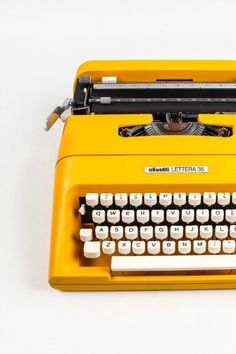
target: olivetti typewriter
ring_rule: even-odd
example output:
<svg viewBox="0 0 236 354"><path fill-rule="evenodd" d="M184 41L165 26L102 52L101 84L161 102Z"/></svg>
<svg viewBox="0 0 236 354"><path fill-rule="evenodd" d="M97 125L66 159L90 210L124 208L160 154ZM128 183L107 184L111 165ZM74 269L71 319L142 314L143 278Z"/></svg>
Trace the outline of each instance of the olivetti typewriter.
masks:
<svg viewBox="0 0 236 354"><path fill-rule="evenodd" d="M58 118L66 121L56 165L49 280L52 287L63 290L111 290L236 288L236 115L236 61L95 61L83 64L76 74L73 99L67 99L62 106L57 107L47 120L47 131Z"/></svg>

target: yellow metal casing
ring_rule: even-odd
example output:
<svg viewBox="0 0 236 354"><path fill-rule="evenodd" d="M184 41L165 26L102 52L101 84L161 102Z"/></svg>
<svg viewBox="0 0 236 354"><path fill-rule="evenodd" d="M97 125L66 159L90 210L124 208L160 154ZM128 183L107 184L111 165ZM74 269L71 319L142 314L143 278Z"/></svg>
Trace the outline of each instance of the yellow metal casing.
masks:
<svg viewBox="0 0 236 354"><path fill-rule="evenodd" d="M147 114L117 115L84 115L70 116L65 125L56 166L52 226L49 280L52 287L62 290L141 290L164 289L195 289L236 288L236 274L231 273L184 275L114 275L110 273L109 260L104 257L98 260L83 260L81 245L78 237L81 221L78 212L78 197L83 196L88 192L127 192L173 192L236 191L236 118L234 114L220 115L199 115L199 121L209 124L231 126L234 134L229 138L179 135L124 138L118 135L119 127L150 123L153 117ZM117 76L119 82L154 82L159 79L205 81L217 82L221 81L236 82L236 61L95 61L82 64L76 75L76 81L79 76L91 76L94 82L100 82L103 76ZM177 166L208 166L209 173L144 174L144 166Z"/></svg>

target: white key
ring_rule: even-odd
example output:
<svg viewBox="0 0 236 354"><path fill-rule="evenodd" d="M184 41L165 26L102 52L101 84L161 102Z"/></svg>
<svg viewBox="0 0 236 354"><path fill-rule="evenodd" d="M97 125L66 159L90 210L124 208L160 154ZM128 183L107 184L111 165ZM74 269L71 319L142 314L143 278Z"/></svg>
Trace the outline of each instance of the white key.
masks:
<svg viewBox="0 0 236 354"><path fill-rule="evenodd" d="M189 193L188 198L188 203L192 206L197 206L201 204L201 194L199 193Z"/></svg>
<svg viewBox="0 0 236 354"><path fill-rule="evenodd" d="M89 206L93 207L97 205L99 201L99 198L98 193L87 193L85 198L86 200L86 204Z"/></svg>
<svg viewBox="0 0 236 354"><path fill-rule="evenodd" d="M120 210L108 210L107 213L107 218L108 222L115 224L119 222L120 220Z"/></svg>
<svg viewBox="0 0 236 354"><path fill-rule="evenodd" d="M103 241L102 244L102 250L104 254L111 255L115 252L115 242L113 241Z"/></svg>
<svg viewBox="0 0 236 354"><path fill-rule="evenodd" d="M164 254L169 255L174 254L175 252L175 242L173 241L163 241L162 246L162 250Z"/></svg>
<svg viewBox="0 0 236 354"><path fill-rule="evenodd" d="M125 237L130 240L133 240L137 238L138 236L138 227L136 226L126 226L125 229Z"/></svg>
<svg viewBox="0 0 236 354"><path fill-rule="evenodd" d="M105 220L105 210L93 210L92 213L92 219L94 223L100 224L104 222Z"/></svg>
<svg viewBox="0 0 236 354"><path fill-rule="evenodd" d="M118 244L118 252L123 255L126 255L130 253L131 251L131 242L129 241L119 241Z"/></svg>
<svg viewBox="0 0 236 354"><path fill-rule="evenodd" d="M227 209L225 212L225 217L226 221L230 222L231 223L236 223L236 209Z"/></svg>
<svg viewBox="0 0 236 354"><path fill-rule="evenodd" d="M225 206L229 204L230 202L230 193L218 193L217 200L218 204L222 206Z"/></svg>
<svg viewBox="0 0 236 354"><path fill-rule="evenodd" d="M140 237L145 240L148 240L152 238L153 236L153 227L151 226L141 226L140 229Z"/></svg>
<svg viewBox="0 0 236 354"><path fill-rule="evenodd" d="M131 193L130 196L130 204L133 206L137 207L141 205L142 203L142 194L140 193Z"/></svg>
<svg viewBox="0 0 236 354"><path fill-rule="evenodd" d="M86 213L86 208L85 204L82 204L79 209L79 212L81 216L85 215Z"/></svg>
<svg viewBox="0 0 236 354"><path fill-rule="evenodd" d="M236 239L236 225L231 225L230 228L230 237Z"/></svg>
<svg viewBox="0 0 236 354"><path fill-rule="evenodd" d="M209 240L208 243L208 249L209 253L214 254L216 254L220 252L221 248L221 242L218 240Z"/></svg>
<svg viewBox="0 0 236 354"><path fill-rule="evenodd" d="M177 255L169 257L161 256L142 256L138 257L130 256L125 257L119 256L113 256L111 262L111 270L114 272L120 272L124 271L131 272L145 272L152 271L150 272L161 271L184 271L188 270L191 271L214 270L229 270L236 269L236 255L205 255L201 256L183 255Z"/></svg>
<svg viewBox="0 0 236 354"><path fill-rule="evenodd" d="M124 207L126 204L127 206L128 201L128 197L127 193L116 193L115 196L115 203L117 206Z"/></svg>
<svg viewBox="0 0 236 354"><path fill-rule="evenodd" d="M173 200L174 204L178 206L182 206L186 204L186 193L174 193L174 197Z"/></svg>
<svg viewBox="0 0 236 354"><path fill-rule="evenodd" d="M175 223L179 221L179 210L174 210L168 209L166 213L166 217L167 221L171 223Z"/></svg>
<svg viewBox="0 0 236 354"><path fill-rule="evenodd" d="M148 222L150 218L150 214L149 210L142 210L138 209L136 215L137 221L140 223L144 223Z"/></svg>
<svg viewBox="0 0 236 354"><path fill-rule="evenodd" d="M133 222L134 222L135 215L134 210L122 210L121 217L122 215L122 221L125 223L129 224Z"/></svg>
<svg viewBox="0 0 236 354"><path fill-rule="evenodd" d="M207 209L197 209L196 214L196 220L201 223L204 223L208 221L209 219L209 210Z"/></svg>
<svg viewBox="0 0 236 354"><path fill-rule="evenodd" d="M145 251L145 242L143 241L133 241L132 244L132 252L137 255L140 255L144 253Z"/></svg>
<svg viewBox="0 0 236 354"><path fill-rule="evenodd" d="M185 227L185 234L188 239L194 239L198 237L199 229L198 231L198 226L196 225L189 225Z"/></svg>
<svg viewBox="0 0 236 354"><path fill-rule="evenodd" d="M87 241L91 241L93 237L93 230L89 228L85 229L87 228L81 228L80 231L80 240L84 242Z"/></svg>
<svg viewBox="0 0 236 354"><path fill-rule="evenodd" d="M200 228L200 237L204 239L208 239L212 237L213 233L213 229L212 225L201 225Z"/></svg>
<svg viewBox="0 0 236 354"><path fill-rule="evenodd" d="M205 192L203 196L203 200L204 204L208 205L209 206L214 205L216 202L216 193L214 192Z"/></svg>
<svg viewBox="0 0 236 354"><path fill-rule="evenodd" d="M216 223L222 222L224 218L224 210L222 209L212 209L211 212L211 220Z"/></svg>
<svg viewBox="0 0 236 354"><path fill-rule="evenodd" d="M91 241L86 241L84 244L84 254L85 258L96 258L100 257L101 254L100 249L100 241L96 241L90 242Z"/></svg>
<svg viewBox="0 0 236 354"><path fill-rule="evenodd" d="M100 204L103 206L108 207L113 204L113 195L110 193L102 193L100 196Z"/></svg>
<svg viewBox="0 0 236 354"><path fill-rule="evenodd" d="M170 234L171 238L178 240L179 239L183 237L183 226L171 226L170 229Z"/></svg>
<svg viewBox="0 0 236 354"><path fill-rule="evenodd" d="M225 239L228 235L228 226L224 225L217 225L215 228L215 234L216 238L221 239Z"/></svg>
<svg viewBox="0 0 236 354"><path fill-rule="evenodd" d="M160 253L160 241L148 241L147 245L147 249L148 253L152 255L156 255Z"/></svg>
<svg viewBox="0 0 236 354"><path fill-rule="evenodd" d="M235 251L235 240L224 240L223 243L223 252L229 254L234 253Z"/></svg>
<svg viewBox="0 0 236 354"><path fill-rule="evenodd" d="M189 223L194 221L194 210L192 209L183 209L181 214L181 218L183 222Z"/></svg>
<svg viewBox="0 0 236 354"><path fill-rule="evenodd" d="M162 210L152 210L151 213L151 218L152 222L156 223L158 224L163 222L164 220L164 211Z"/></svg>
<svg viewBox="0 0 236 354"><path fill-rule="evenodd" d="M206 241L204 240L194 240L193 243L193 249L194 253L198 254L202 254L206 252Z"/></svg>
<svg viewBox="0 0 236 354"><path fill-rule="evenodd" d="M95 234L97 239L102 240L106 239L108 236L108 226L96 226L95 230Z"/></svg>
<svg viewBox="0 0 236 354"><path fill-rule="evenodd" d="M168 206L171 205L172 201L172 194L170 193L160 193L159 196L159 201L160 205L164 206Z"/></svg>
<svg viewBox="0 0 236 354"><path fill-rule="evenodd" d="M155 237L160 240L162 240L168 237L168 230L167 226L156 226L155 229Z"/></svg>
<svg viewBox="0 0 236 354"><path fill-rule="evenodd" d="M113 84L117 83L117 77L115 76L105 76L107 77L102 77L102 83Z"/></svg>
<svg viewBox="0 0 236 354"><path fill-rule="evenodd" d="M187 241L178 241L178 252L181 254L189 254L191 251L191 243L188 239Z"/></svg>
<svg viewBox="0 0 236 354"><path fill-rule="evenodd" d="M111 226L110 230L111 238L117 240L121 239L123 236L123 226Z"/></svg>
<svg viewBox="0 0 236 354"><path fill-rule="evenodd" d="M235 206L236 204L236 192L233 192L232 195L232 202Z"/></svg>
<svg viewBox="0 0 236 354"><path fill-rule="evenodd" d="M154 206L157 202L157 194L155 193L145 193L144 196L144 204L148 206Z"/></svg>

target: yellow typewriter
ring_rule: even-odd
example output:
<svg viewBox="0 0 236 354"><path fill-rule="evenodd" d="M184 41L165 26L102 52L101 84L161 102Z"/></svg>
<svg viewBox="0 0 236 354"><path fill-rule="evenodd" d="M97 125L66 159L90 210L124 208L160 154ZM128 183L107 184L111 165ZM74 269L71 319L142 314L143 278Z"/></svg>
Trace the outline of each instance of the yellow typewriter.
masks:
<svg viewBox="0 0 236 354"><path fill-rule="evenodd" d="M52 287L62 290L127 290L236 288L236 72L236 61L91 61L80 66L75 78L73 99L68 99L49 116L46 127L47 131L58 118L66 121L56 164L51 244L49 280Z"/></svg>

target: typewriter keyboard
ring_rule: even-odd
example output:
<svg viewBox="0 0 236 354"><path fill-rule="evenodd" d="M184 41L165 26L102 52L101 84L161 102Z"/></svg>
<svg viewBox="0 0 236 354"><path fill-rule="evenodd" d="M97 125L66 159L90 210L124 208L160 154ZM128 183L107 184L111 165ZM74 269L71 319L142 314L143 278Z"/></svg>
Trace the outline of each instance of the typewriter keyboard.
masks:
<svg viewBox="0 0 236 354"><path fill-rule="evenodd" d="M120 271L140 272L145 271L220 270L229 270L236 269L236 193L220 192L221 193L207 192L203 193L143 193L115 193L87 193L85 197L79 197L79 211L82 221L82 226L79 233L79 238L83 245L83 255L85 259L97 259L104 256L111 258L111 268L113 272Z"/></svg>

